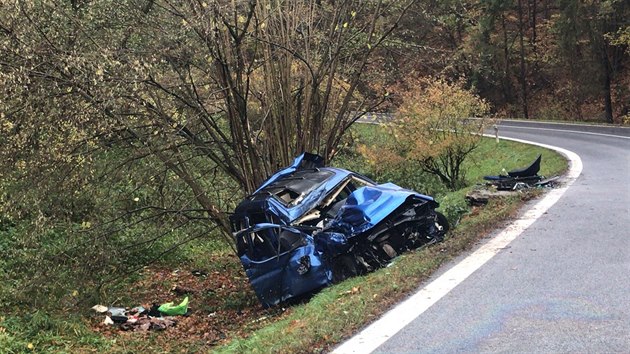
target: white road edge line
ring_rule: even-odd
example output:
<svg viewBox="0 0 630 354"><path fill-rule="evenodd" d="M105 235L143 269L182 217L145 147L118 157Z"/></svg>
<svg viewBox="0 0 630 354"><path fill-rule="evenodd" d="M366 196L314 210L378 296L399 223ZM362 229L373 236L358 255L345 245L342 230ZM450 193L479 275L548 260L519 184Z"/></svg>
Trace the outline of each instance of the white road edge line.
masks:
<svg viewBox="0 0 630 354"><path fill-rule="evenodd" d="M582 161L576 153L562 148L519 139L507 138L502 137L501 139L509 140L539 146L556 151L565 156L569 162L569 171L561 178L562 186L551 190L529 210L525 211L522 215L494 237L490 239L477 250L427 285L386 313L379 319L348 340L332 350L332 354L369 353L373 351L433 305L499 252L531 225L553 205L557 202L582 172Z"/></svg>
<svg viewBox="0 0 630 354"><path fill-rule="evenodd" d="M626 136L612 134L598 133L579 131L559 129L547 128L531 127L513 126L509 126L505 125L507 126L502 126L502 128L509 129L516 129L537 130L556 131L561 132L572 133L590 135L610 137L626 139L630 139L630 137Z"/></svg>

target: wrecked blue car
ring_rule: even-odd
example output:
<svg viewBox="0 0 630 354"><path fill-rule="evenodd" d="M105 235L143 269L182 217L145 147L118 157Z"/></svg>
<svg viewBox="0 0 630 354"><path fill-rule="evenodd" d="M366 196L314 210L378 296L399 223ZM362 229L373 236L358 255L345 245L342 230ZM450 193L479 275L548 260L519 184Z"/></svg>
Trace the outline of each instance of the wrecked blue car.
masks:
<svg viewBox="0 0 630 354"><path fill-rule="evenodd" d="M400 253L442 240L449 226L445 217L434 209L440 205L431 197L404 189L392 183L378 184L363 175L342 169L323 166L323 158L317 155L305 153L295 159L292 165L277 172L238 205L231 217L231 224L237 247L238 255L254 290L263 305L270 306L314 292L321 288L353 276L371 271L387 264Z"/></svg>

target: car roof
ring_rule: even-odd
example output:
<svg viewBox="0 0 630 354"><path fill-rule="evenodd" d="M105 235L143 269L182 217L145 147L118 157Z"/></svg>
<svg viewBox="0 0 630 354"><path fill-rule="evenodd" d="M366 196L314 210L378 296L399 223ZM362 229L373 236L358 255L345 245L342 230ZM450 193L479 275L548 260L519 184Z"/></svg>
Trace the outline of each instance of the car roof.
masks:
<svg viewBox="0 0 630 354"><path fill-rule="evenodd" d="M244 199L236 208L231 218L234 222L244 217L253 218L252 223L260 222L255 215L262 213L269 213L278 217L283 220L282 222L288 224L316 206L336 187L346 179L356 176L371 182L368 178L347 170L331 167L320 167L307 169L301 168L276 178L270 183L266 183L263 187ZM313 178L316 182L311 185L291 182L291 176ZM291 189L299 195L283 195L283 193L290 193ZM296 191L302 187L307 188L304 192Z"/></svg>
<svg viewBox="0 0 630 354"><path fill-rule="evenodd" d="M247 199L251 200L263 198L268 198L270 195L275 196L282 195L283 191L295 193L299 195L307 195L315 190L322 189L326 190L334 188L338 183L351 175L356 174L347 170L331 167L320 167L322 168L299 169L289 174L280 177L271 183L258 190ZM282 204L288 205L287 200L279 196L278 200L284 203Z"/></svg>

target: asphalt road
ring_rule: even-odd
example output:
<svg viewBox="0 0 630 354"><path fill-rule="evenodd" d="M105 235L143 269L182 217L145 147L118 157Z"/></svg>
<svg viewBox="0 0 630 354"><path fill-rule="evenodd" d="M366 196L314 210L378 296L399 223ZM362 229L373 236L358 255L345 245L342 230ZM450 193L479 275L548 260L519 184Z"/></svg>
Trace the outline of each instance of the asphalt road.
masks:
<svg viewBox="0 0 630 354"><path fill-rule="evenodd" d="M630 352L630 129L556 124L503 121L499 128L500 136L513 137L561 147L579 154L583 165L582 173L553 206L507 246L404 328L395 334L373 352L380 353L423 352ZM433 277L437 278L467 255L463 255Z"/></svg>

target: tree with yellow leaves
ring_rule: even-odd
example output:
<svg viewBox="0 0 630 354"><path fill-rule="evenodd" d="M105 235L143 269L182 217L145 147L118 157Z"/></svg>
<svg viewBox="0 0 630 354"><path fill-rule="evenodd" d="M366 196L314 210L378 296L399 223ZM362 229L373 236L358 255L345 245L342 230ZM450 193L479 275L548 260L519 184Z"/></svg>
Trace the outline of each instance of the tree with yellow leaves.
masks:
<svg viewBox="0 0 630 354"><path fill-rule="evenodd" d="M403 103L399 110L398 119L392 124L396 140L396 147L400 154L408 160L417 161L424 170L439 177L442 182L449 188L454 190L463 185L465 174L463 164L466 158L479 144L484 123L483 117L489 110L489 105L472 91L465 88L463 80L451 82L441 78L424 80L418 83L418 89L408 93L403 98Z"/></svg>

